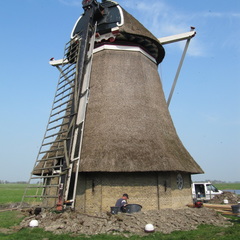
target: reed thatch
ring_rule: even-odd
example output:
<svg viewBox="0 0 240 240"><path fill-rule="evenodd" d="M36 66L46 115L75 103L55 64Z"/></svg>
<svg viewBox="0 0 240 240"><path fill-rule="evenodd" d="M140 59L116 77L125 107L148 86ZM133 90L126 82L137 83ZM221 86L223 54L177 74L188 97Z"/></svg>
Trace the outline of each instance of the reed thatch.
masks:
<svg viewBox="0 0 240 240"><path fill-rule="evenodd" d="M157 65L142 54L137 52L105 50L95 54L94 57L91 79L90 96L86 118L80 167L80 171L87 172L133 172L156 171L180 171L194 173L202 173L203 171L193 159L183 145L178 137L169 113L162 88L157 69Z"/></svg>
<svg viewBox="0 0 240 240"><path fill-rule="evenodd" d="M138 52L105 50L95 54L93 60L90 90L90 96L86 118L80 166L80 171L85 172L136 172L159 171L180 171L192 173L203 173L203 171L190 155L183 145L178 136L175 129L170 115L167 106L157 69L157 65L144 55ZM140 23L132 16L123 9L124 17L124 24L120 29L120 36L117 37L115 44L121 44L122 39L130 45L136 43L149 52L155 57L157 63L161 62L164 56L164 50L156 38Z"/></svg>
<svg viewBox="0 0 240 240"><path fill-rule="evenodd" d="M130 14L123 9L122 9L124 17L124 25L120 27L120 34L121 35L117 36L117 42L121 41L128 42L128 44L138 44L156 59L157 63L160 63L163 59L165 55L165 53L164 49L155 36L149 31L136 19Z"/></svg>

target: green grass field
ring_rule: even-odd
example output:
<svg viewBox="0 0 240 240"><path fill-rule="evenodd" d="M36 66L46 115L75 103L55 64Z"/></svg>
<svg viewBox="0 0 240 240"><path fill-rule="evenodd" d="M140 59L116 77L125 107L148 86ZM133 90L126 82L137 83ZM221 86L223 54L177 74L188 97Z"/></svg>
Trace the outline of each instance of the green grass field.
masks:
<svg viewBox="0 0 240 240"><path fill-rule="evenodd" d="M16 202L20 202L24 193L24 191L27 185L25 184L0 184L0 204L11 203Z"/></svg>
<svg viewBox="0 0 240 240"><path fill-rule="evenodd" d="M99 240L122 240L126 239L126 236L109 235L83 236L72 236L68 234L56 235L50 232L46 232L42 229L38 228L32 228L20 229L19 225L22 219L25 217L23 213L19 211L5 211L0 213L0 240L44 240L42 239L50 240L78 240L82 239ZM220 240L235 240L240 239L240 217L231 217L231 221L233 222L233 226L227 227L217 227L208 225L204 225L200 226L197 230L189 231L177 231L170 234L152 233L148 235L143 237L137 236L131 236L127 239L134 240L140 239L147 240L151 239L166 240L211 240L215 239ZM20 202L25 189L26 185L22 184L0 184L0 203L3 204L15 202ZM234 188L234 185L230 185L226 186L226 190L227 189L239 189L239 185L235 185L236 188ZM220 189L225 190L216 184L215 184Z"/></svg>
<svg viewBox="0 0 240 240"><path fill-rule="evenodd" d="M27 186L27 184L0 184L0 204L6 204L20 202L22 201L22 197ZM36 189L32 188L33 189L29 189L27 193L30 195L34 195L36 191ZM28 201L35 201L35 199L32 199Z"/></svg>
<svg viewBox="0 0 240 240"><path fill-rule="evenodd" d="M212 184L215 186L219 189L222 190L230 190L228 189L235 190L240 190L240 183L223 183L219 184Z"/></svg>

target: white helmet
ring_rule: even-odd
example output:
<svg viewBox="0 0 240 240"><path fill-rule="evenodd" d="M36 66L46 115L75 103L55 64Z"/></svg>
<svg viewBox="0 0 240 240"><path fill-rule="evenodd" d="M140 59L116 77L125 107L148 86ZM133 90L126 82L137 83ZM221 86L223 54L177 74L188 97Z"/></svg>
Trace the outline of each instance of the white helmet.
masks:
<svg viewBox="0 0 240 240"><path fill-rule="evenodd" d="M38 221L36 220L31 220L29 224L30 227L38 227Z"/></svg>
<svg viewBox="0 0 240 240"><path fill-rule="evenodd" d="M153 224L146 224L145 227L145 232L154 232L154 228Z"/></svg>

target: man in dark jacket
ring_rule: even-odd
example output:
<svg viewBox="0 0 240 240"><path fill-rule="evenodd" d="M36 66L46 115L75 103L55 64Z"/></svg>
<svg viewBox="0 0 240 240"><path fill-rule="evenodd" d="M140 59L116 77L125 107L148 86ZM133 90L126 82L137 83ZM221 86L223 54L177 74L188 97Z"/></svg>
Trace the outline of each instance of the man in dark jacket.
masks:
<svg viewBox="0 0 240 240"><path fill-rule="evenodd" d="M126 212L126 208L125 208L127 204L127 199L129 199L128 194L124 193L126 194L123 194L122 198L118 199L116 202L115 207L119 207L121 212Z"/></svg>

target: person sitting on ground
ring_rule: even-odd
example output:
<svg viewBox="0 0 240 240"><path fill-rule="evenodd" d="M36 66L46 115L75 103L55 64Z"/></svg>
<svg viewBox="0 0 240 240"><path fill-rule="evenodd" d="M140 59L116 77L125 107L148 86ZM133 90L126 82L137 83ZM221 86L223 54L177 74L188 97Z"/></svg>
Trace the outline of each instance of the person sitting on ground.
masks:
<svg viewBox="0 0 240 240"><path fill-rule="evenodd" d="M121 212L126 212L127 199L129 199L129 198L128 194L124 193L122 197L123 198L118 199L116 202L115 207L119 207Z"/></svg>

